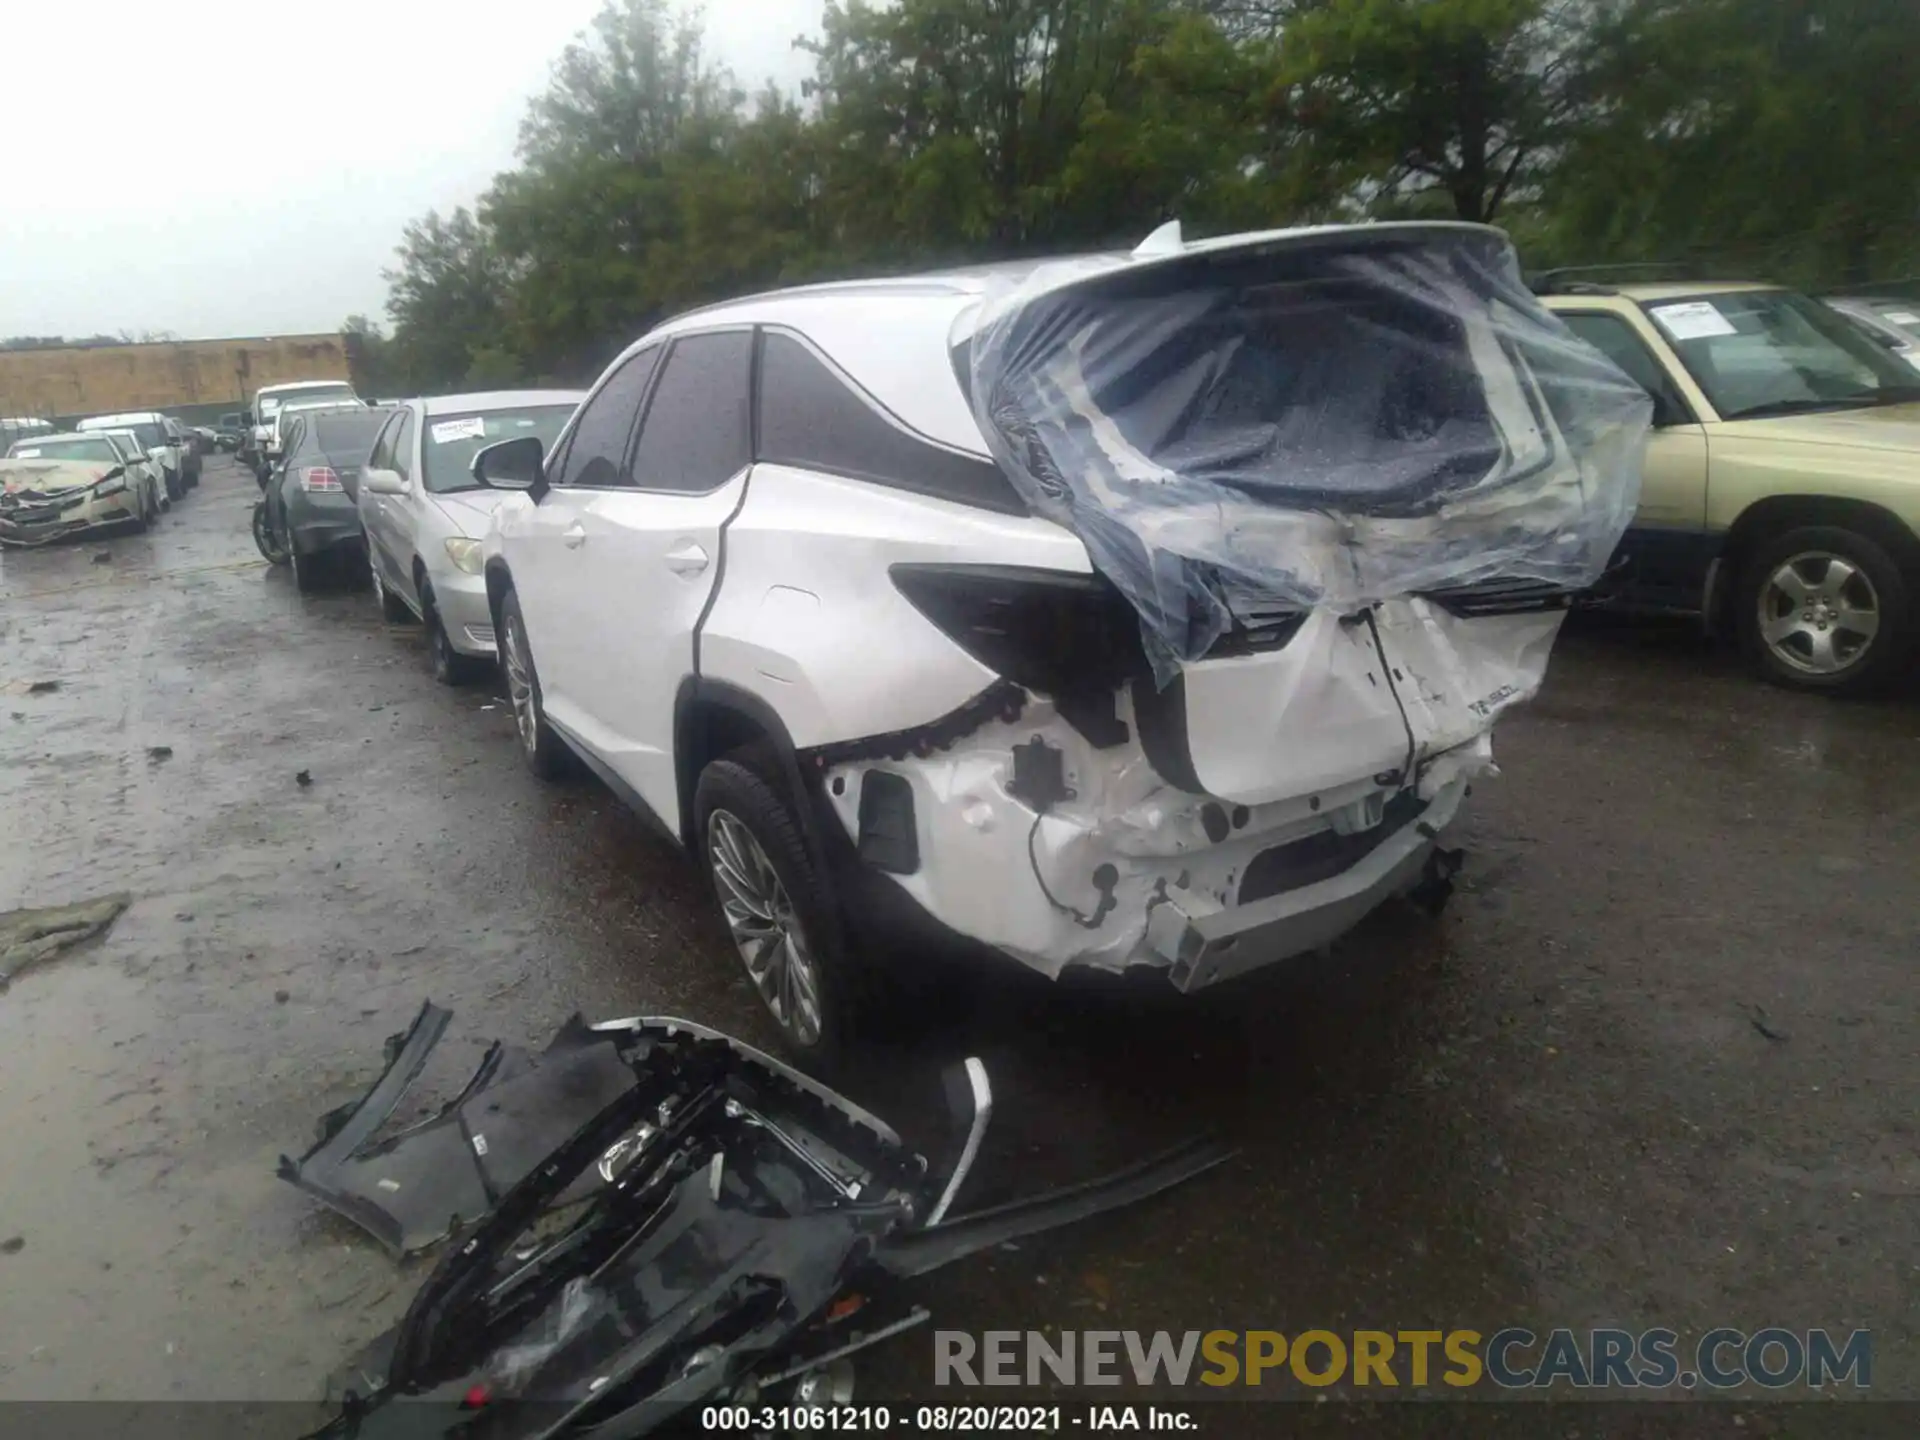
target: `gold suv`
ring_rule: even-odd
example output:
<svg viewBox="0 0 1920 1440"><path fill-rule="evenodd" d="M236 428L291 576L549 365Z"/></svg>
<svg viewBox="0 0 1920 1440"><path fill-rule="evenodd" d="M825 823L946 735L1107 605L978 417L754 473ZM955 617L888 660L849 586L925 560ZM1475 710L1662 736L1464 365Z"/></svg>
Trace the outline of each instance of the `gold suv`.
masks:
<svg viewBox="0 0 1920 1440"><path fill-rule="evenodd" d="M1598 284L1555 271L1534 282L1547 307L1651 392L1655 406L1639 508L1600 595L1629 604L1703 612L1712 630L1735 633L1766 677L1792 687L1852 694L1878 687L1904 671L1914 653L1920 559L1920 375L1826 306L1790 290L1740 283Z"/></svg>

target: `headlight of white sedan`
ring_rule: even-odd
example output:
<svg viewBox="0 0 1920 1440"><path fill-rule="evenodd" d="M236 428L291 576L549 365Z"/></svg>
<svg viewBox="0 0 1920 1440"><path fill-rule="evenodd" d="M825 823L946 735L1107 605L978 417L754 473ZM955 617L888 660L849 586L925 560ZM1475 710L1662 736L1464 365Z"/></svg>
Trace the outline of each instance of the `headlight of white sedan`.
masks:
<svg viewBox="0 0 1920 1440"><path fill-rule="evenodd" d="M460 537L453 537L445 540L444 544L450 560L457 569L466 574L475 575L480 574L484 563L479 540Z"/></svg>

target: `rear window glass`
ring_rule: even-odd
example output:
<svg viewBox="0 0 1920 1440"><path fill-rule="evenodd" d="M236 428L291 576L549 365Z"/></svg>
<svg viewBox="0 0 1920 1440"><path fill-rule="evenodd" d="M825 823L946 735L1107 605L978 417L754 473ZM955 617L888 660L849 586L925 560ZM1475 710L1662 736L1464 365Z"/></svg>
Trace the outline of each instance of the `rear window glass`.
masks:
<svg viewBox="0 0 1920 1440"><path fill-rule="evenodd" d="M336 386L318 387L274 394L262 395L259 400L258 409L263 422L284 406L324 400L356 398L351 386L344 383Z"/></svg>
<svg viewBox="0 0 1920 1440"><path fill-rule="evenodd" d="M543 449L550 449L576 407L563 404L428 418L422 447L425 489L436 493L479 488L470 471L473 456L483 447L505 440L531 435L541 440Z"/></svg>
<svg viewBox="0 0 1920 1440"><path fill-rule="evenodd" d="M314 418L310 427L310 442L330 454L345 456L351 451L362 458L367 454L387 417L383 411L322 413Z"/></svg>

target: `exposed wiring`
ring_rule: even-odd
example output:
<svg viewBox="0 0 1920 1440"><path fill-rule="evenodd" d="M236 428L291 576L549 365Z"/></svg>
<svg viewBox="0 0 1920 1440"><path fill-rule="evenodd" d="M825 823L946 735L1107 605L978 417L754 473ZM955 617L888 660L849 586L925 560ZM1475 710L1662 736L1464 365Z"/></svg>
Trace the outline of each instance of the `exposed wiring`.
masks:
<svg viewBox="0 0 1920 1440"><path fill-rule="evenodd" d="M1394 671L1381 639L1374 611L1370 606L1365 612L1365 619L1373 639L1377 656L1380 660L1389 690L1395 701L1408 742L1407 757L1400 777L1401 789L1409 788L1416 783L1417 744L1409 716L1394 679Z"/></svg>
<svg viewBox="0 0 1920 1440"><path fill-rule="evenodd" d="M1037 833L1046 812L1040 811L1036 816L1027 838L1027 851L1032 872L1044 897L1052 907L1070 917L1081 927L1089 930L1098 928L1115 903L1110 886L1103 895L1101 904L1092 917L1082 915L1078 910L1056 898L1048 887L1038 864L1034 846Z"/></svg>

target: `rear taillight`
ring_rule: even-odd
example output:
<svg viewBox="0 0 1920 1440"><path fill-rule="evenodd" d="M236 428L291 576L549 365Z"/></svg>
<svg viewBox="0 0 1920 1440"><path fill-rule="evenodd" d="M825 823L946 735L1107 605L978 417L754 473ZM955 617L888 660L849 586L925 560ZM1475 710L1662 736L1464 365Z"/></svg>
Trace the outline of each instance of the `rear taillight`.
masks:
<svg viewBox="0 0 1920 1440"><path fill-rule="evenodd" d="M344 487L339 476L332 468L324 466L302 468L299 472L299 482L303 491L310 492L343 492Z"/></svg>
<svg viewBox="0 0 1920 1440"><path fill-rule="evenodd" d="M922 614L976 660L1027 689L1056 698L1112 690L1147 669L1138 618L1121 593L1102 577L1006 566L896 565L890 571L895 586Z"/></svg>

